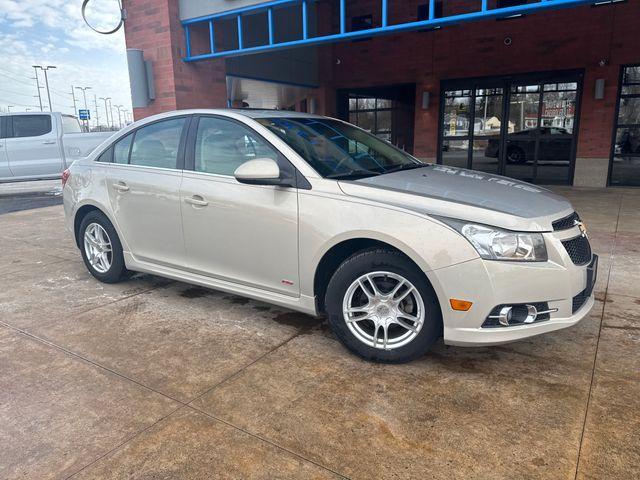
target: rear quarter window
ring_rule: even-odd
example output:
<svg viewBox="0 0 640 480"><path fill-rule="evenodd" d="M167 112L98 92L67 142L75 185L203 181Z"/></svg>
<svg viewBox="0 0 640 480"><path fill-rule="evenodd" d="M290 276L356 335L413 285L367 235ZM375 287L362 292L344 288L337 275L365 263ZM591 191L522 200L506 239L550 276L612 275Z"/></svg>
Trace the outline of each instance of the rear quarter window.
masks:
<svg viewBox="0 0 640 480"><path fill-rule="evenodd" d="M78 121L75 117L66 115L62 115L62 121L63 133L67 134L74 133L81 133L82 131L80 125Z"/></svg>

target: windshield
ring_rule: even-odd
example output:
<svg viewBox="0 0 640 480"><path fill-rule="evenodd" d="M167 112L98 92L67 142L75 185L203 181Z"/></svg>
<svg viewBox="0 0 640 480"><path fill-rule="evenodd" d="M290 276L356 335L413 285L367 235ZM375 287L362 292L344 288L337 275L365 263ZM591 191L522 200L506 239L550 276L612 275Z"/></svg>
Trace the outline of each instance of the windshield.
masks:
<svg viewBox="0 0 640 480"><path fill-rule="evenodd" d="M260 118L256 120L277 135L307 161L322 177L340 179L352 179L368 177L410 168L417 168L424 165L415 158L373 135L341 121L321 118L306 118Z"/></svg>

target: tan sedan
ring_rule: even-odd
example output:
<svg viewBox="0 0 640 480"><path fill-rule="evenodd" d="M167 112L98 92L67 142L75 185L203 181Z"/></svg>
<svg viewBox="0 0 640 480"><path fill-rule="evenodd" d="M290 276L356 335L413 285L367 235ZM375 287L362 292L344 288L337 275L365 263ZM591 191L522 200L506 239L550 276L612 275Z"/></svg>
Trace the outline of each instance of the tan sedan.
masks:
<svg viewBox="0 0 640 480"><path fill-rule="evenodd" d="M99 281L114 282L124 279L130 271L152 273L277 304L313 315L326 314L337 337L354 352L368 359L389 362L407 361L422 356L441 335L447 344L482 345L503 343L570 326L582 319L594 305L593 293L597 264L582 224L568 201L540 187L483 173L424 163L347 122L312 115L260 110L193 110L164 113L132 124L98 147L92 155L74 163L62 178L67 226L74 236L87 268Z"/></svg>

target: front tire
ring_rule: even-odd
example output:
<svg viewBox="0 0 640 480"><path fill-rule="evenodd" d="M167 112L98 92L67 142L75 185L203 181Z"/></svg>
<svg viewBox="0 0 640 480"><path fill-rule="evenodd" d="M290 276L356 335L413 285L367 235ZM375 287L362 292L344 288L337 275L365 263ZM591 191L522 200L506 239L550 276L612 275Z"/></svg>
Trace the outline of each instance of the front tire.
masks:
<svg viewBox="0 0 640 480"><path fill-rule="evenodd" d="M385 249L372 249L357 253L341 264L332 277L327 288L325 303L330 325L335 335L351 351L367 360L389 363L401 363L411 361L424 355L440 337L442 329L442 317L436 295L424 274L402 253Z"/></svg>
<svg viewBox="0 0 640 480"><path fill-rule="evenodd" d="M88 213L82 220L79 230L79 245L85 266L94 277L104 283L116 283L127 278L129 273L125 266L122 246L114 227L106 216L102 212L95 210Z"/></svg>

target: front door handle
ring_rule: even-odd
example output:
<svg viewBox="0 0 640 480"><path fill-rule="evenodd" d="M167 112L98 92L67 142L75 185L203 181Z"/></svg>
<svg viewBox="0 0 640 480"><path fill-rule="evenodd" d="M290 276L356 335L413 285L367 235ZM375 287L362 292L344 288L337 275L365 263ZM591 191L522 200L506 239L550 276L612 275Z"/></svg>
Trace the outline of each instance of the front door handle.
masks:
<svg viewBox="0 0 640 480"><path fill-rule="evenodd" d="M43 141L42 143L45 145L52 145L56 143L55 139L50 141Z"/></svg>
<svg viewBox="0 0 640 480"><path fill-rule="evenodd" d="M201 196L199 195L193 195L193 196L185 198L185 202L192 205L197 206L202 206L202 207L206 206L210 203Z"/></svg>
<svg viewBox="0 0 640 480"><path fill-rule="evenodd" d="M113 185L113 188L121 192L125 192L129 191L129 187L124 182L120 181Z"/></svg>

